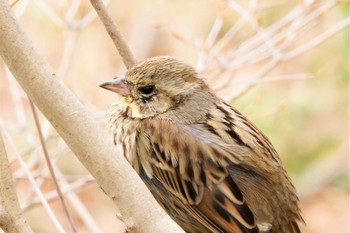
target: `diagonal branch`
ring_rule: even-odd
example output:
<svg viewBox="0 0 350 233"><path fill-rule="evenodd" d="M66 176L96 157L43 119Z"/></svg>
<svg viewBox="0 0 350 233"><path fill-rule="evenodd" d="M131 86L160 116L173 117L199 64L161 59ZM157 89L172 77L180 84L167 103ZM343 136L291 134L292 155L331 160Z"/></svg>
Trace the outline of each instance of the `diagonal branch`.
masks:
<svg viewBox="0 0 350 233"><path fill-rule="evenodd" d="M50 173L56 189L59 198L72 230L75 233L77 232L73 219L70 212L69 211L59 185L57 179L54 169L47 150L43 134L42 135L41 127L35 107L35 106L31 100L30 99L30 104L34 119L37 129L41 145L45 158Z"/></svg>
<svg viewBox="0 0 350 233"><path fill-rule="evenodd" d="M123 37L116 25L110 16L108 15L107 10L101 0L90 0L98 15L100 19L103 23L114 44L122 58L124 63L127 68L128 69L132 67L136 62L128 46L123 38Z"/></svg>
<svg viewBox="0 0 350 233"><path fill-rule="evenodd" d="M118 207L130 232L159 233L183 232L165 213L156 202L136 173L122 156L117 157L118 153L105 131L101 129L89 111L64 84L61 80L56 77L48 63L38 53L27 36L20 27L6 0L0 0L0 54L14 76L29 97L55 128L60 135L82 163L94 177L99 185Z"/></svg>

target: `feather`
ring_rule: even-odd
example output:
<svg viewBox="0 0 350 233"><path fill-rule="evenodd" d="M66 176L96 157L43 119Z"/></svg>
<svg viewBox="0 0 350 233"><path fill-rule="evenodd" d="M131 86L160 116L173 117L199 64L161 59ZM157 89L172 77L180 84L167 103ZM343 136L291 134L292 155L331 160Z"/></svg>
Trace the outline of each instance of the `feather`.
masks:
<svg viewBox="0 0 350 233"><path fill-rule="evenodd" d="M155 156L149 156L150 162L153 172L153 178L158 180L161 185L182 201L188 212L193 214L196 219L209 228L214 228L223 229L223 232L258 232L254 217L251 211L245 202L242 193L234 181L229 175L227 168L221 165L217 159L221 159L223 155L230 156L227 151L219 157L217 155L213 156L213 150L219 151L221 150L219 141L211 138L208 145L198 138L195 130L189 128L179 127L169 122L165 121L144 120L139 133L147 135L152 152L148 153ZM149 130L153 127L160 128L167 132L172 131L176 132L179 137L162 137L163 149L158 146L161 131L155 131ZM169 150L178 157L179 163L174 166L171 162L164 159L164 151ZM167 148L174 144L175 139L178 147ZM138 144L141 148L146 146L140 145L145 141L139 141ZM202 137L209 138L211 136L205 136L203 131ZM191 168L200 168L195 171Z"/></svg>

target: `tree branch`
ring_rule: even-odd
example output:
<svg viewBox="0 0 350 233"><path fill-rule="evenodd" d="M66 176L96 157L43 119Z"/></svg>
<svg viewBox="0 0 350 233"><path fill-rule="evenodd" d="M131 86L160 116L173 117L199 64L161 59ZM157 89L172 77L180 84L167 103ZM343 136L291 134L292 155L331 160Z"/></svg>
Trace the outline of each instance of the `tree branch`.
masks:
<svg viewBox="0 0 350 233"><path fill-rule="evenodd" d="M61 191L61 189L58 183L56 175L46 146L43 134L41 130L41 126L38 117L35 106L31 100L30 101L30 105L33 115L33 116L37 129L40 142L49 171L56 189L59 198L68 221L71 227L72 231L72 232L77 233L73 218L68 208L65 200Z"/></svg>
<svg viewBox="0 0 350 233"><path fill-rule="evenodd" d="M22 215L17 196L11 173L9 166L5 148L0 131L0 228L9 233L16 232L27 233L31 233L32 231L23 215Z"/></svg>
<svg viewBox="0 0 350 233"><path fill-rule="evenodd" d="M107 10L101 0L90 0L92 5L95 9L100 19L103 23L114 44L122 58L124 63L127 68L128 69L132 67L136 62L127 44L124 40L122 35L114 22L107 12Z"/></svg>
<svg viewBox="0 0 350 233"><path fill-rule="evenodd" d="M119 208L126 224L131 232L157 233L170 232L183 232L165 213L158 205L141 180L124 158L118 154L109 137L96 123L91 114L87 109L52 71L51 67L38 53L27 36L20 27L6 0L0 0L0 54L14 76L24 90L35 104L55 128L60 135L82 163L94 177L100 186Z"/></svg>

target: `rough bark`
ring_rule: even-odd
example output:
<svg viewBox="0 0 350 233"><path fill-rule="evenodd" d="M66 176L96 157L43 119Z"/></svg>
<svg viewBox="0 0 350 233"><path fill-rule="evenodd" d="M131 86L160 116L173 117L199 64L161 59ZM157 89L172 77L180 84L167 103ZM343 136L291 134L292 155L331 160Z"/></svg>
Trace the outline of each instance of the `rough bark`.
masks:
<svg viewBox="0 0 350 233"><path fill-rule="evenodd" d="M0 54L3 59L18 82L34 103L50 122L78 158L94 177L103 190L117 205L130 232L156 233L173 232L183 232L165 213L156 202L138 176L123 157L119 156L109 137L104 130L100 128L87 109L55 74L50 66L38 53L25 33L20 27L6 0L0 0Z"/></svg>

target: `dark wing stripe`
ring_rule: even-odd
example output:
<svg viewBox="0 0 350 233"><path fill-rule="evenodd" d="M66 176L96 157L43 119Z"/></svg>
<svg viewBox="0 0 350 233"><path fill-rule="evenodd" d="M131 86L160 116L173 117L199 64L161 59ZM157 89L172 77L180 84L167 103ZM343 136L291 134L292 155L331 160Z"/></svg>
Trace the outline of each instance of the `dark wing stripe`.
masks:
<svg viewBox="0 0 350 233"><path fill-rule="evenodd" d="M218 105L216 105L217 108L223 113L224 113L225 116L229 115L228 111L226 110L222 107ZM232 108L232 107L231 106L231 108Z"/></svg>
<svg viewBox="0 0 350 233"><path fill-rule="evenodd" d="M210 191L204 195L204 202L199 204L198 207L204 215L205 214L212 221L215 227L222 229L220 232L231 233L241 233L245 232L239 225L243 225L238 221L234 221L236 216L240 216L238 212L234 213L233 205L225 196L215 191L211 191L207 190ZM219 200L216 199L216 194L223 196L218 198ZM222 205L222 203L225 203L229 205ZM227 199L223 201L222 198ZM216 233L218 231L212 231Z"/></svg>
<svg viewBox="0 0 350 233"><path fill-rule="evenodd" d="M296 222L292 222L293 229L294 229L293 233L301 233L301 231L297 223Z"/></svg>
<svg viewBox="0 0 350 233"><path fill-rule="evenodd" d="M246 228L242 225L235 219L232 220L235 221L238 226L242 232L243 233L258 233L260 232L257 226L253 227L255 228L250 229Z"/></svg>
<svg viewBox="0 0 350 233"><path fill-rule="evenodd" d="M207 178L203 169L201 169L200 174L200 180L202 181L204 185L207 185Z"/></svg>
<svg viewBox="0 0 350 233"><path fill-rule="evenodd" d="M236 142L240 145L246 145L240 137L234 130L235 129L231 129L229 130L225 130L225 132L231 136L234 140Z"/></svg>
<svg viewBox="0 0 350 233"><path fill-rule="evenodd" d="M180 185L178 181L176 179L175 175L165 170L160 169L156 167L153 167L155 177L172 193L177 197L181 199L183 202L187 202L188 201L184 198L186 197L185 192L182 185Z"/></svg>
<svg viewBox="0 0 350 233"><path fill-rule="evenodd" d="M239 199L235 196L238 195L234 192L232 192L232 190L228 184L224 182L221 182L217 187L220 192L221 193L227 197L230 201L236 204L238 204L240 205L244 203L245 202L241 199ZM239 193L238 194L239 196Z"/></svg>
<svg viewBox="0 0 350 233"><path fill-rule="evenodd" d="M254 220L254 218L249 208L245 203L241 204L235 204L235 203L228 200L227 197L220 193L216 193L214 200L213 198L213 203L220 206L220 207L226 211L227 212L222 212L222 209L219 214L224 218L223 214L226 214L230 216L230 218L227 217L225 218L230 226L232 223L228 220L233 219L237 220L236 222L248 229L252 229L256 226ZM215 206L213 207L217 210L220 210L219 207ZM222 197L217 198L221 195Z"/></svg>
<svg viewBox="0 0 350 233"><path fill-rule="evenodd" d="M151 153L152 155L155 154L155 159L159 162L165 163L165 164L169 162L166 159L165 153L163 151L162 152L158 143L152 143L152 145L153 151L156 153Z"/></svg>
<svg viewBox="0 0 350 233"><path fill-rule="evenodd" d="M219 226L209 218L200 210L195 206L192 205L188 207L190 208L185 208L187 209L191 212L193 216L196 216L199 221L210 230L213 232L218 233L227 233L226 231Z"/></svg>
<svg viewBox="0 0 350 233"><path fill-rule="evenodd" d="M196 191L194 188L194 186L191 182L187 181L185 181L185 186L187 191L187 195L190 199L191 197L191 199L194 204L197 198L198 193L199 194L198 192L199 190Z"/></svg>
<svg viewBox="0 0 350 233"><path fill-rule="evenodd" d="M254 216L253 215L251 211L247 205L246 204L240 205L236 205L235 203L235 206L238 211L243 218L246 222L248 224L254 226L255 224Z"/></svg>
<svg viewBox="0 0 350 233"><path fill-rule="evenodd" d="M243 202L243 198L244 199L242 194L240 190L234 181L229 175L225 180L225 183L228 184L228 188L229 187L232 194L234 194L236 200L241 201L239 202Z"/></svg>
<svg viewBox="0 0 350 233"><path fill-rule="evenodd" d="M227 172L226 169L216 163L211 160L208 160L204 168L202 168L206 170L205 172L209 179L216 184L220 182L227 176Z"/></svg>
<svg viewBox="0 0 350 233"><path fill-rule="evenodd" d="M209 124L205 124L205 128L210 132L214 134L219 137L220 137L219 133L214 129L214 127Z"/></svg>
<svg viewBox="0 0 350 233"><path fill-rule="evenodd" d="M223 206L216 202L218 201L213 200L212 204L217 213L219 213L220 216L228 222L230 222L231 216L231 214L222 207Z"/></svg>
<svg viewBox="0 0 350 233"><path fill-rule="evenodd" d="M123 154L124 158L127 158L127 153L126 155L127 152L126 147L126 143L124 142L122 142Z"/></svg>
<svg viewBox="0 0 350 233"><path fill-rule="evenodd" d="M194 177L194 173L193 168L191 164L190 164L186 166L186 174L191 181Z"/></svg>
<svg viewBox="0 0 350 233"><path fill-rule="evenodd" d="M215 196L216 200L222 204L223 205L225 205L226 199L223 197L225 196L220 193L216 193Z"/></svg>
<svg viewBox="0 0 350 233"><path fill-rule="evenodd" d="M113 137L113 141L114 145L117 145L117 136L116 135Z"/></svg>
<svg viewBox="0 0 350 233"><path fill-rule="evenodd" d="M183 196L187 199L189 204L195 204L197 196L198 193L195 190L192 183L188 181L184 180L180 178L179 177L179 181L182 182L182 185L180 185L181 191L183 191Z"/></svg>

